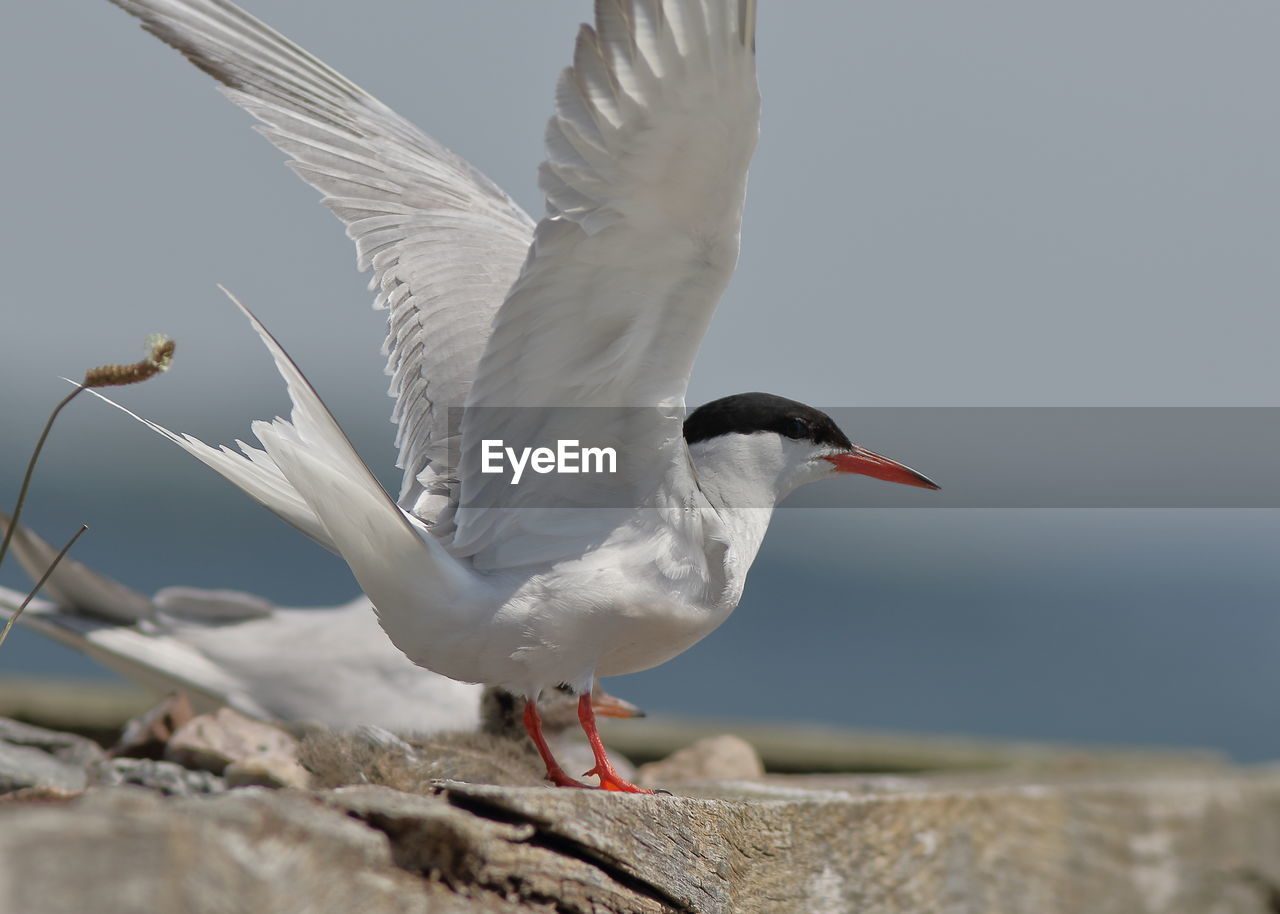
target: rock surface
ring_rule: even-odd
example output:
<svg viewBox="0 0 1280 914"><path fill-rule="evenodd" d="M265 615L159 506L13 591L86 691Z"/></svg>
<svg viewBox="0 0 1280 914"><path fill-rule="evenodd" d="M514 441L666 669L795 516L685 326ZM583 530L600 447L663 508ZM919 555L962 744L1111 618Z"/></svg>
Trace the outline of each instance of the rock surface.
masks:
<svg viewBox="0 0 1280 914"><path fill-rule="evenodd" d="M164 749L164 759L186 767L221 775L228 765L264 755L296 755L297 740L279 728L247 717L229 708L221 708L213 712L192 718L174 732Z"/></svg>
<svg viewBox="0 0 1280 914"><path fill-rule="evenodd" d="M1043 914L1268 914L1280 883L1280 772L1222 769L1217 775L1170 779L1086 778L1031 782L916 778L770 777L757 784L706 786L680 796L630 796L589 791L446 784L437 795L419 796L376 786L310 792L246 789L210 797L168 799L134 788L107 788L62 802L0 804L0 910L34 914L122 914L135 911L242 912L246 914L428 912L435 914L584 914L690 912L749 914L823 914L848 911Z"/></svg>
<svg viewBox="0 0 1280 914"><path fill-rule="evenodd" d="M520 914L674 913L821 914L850 911L967 914L1273 914L1280 909L1280 769L1237 769L1207 754L1103 752L1030 746L941 745L942 768L969 767L965 773L861 777L848 775L743 777L752 761L745 754L734 781L689 780L672 796L632 796L543 786L536 757L524 745L475 739L422 741L381 733L309 739L300 747L315 788L362 783L337 789L225 790L222 777L160 761L102 757L99 749L56 732L0 725L0 749L62 773L0 797L0 912L30 914L154 912ZM271 746L290 745L287 733L274 732L242 740L252 751L225 763L232 780L270 779L288 783L291 758ZM687 753L684 770L657 770L667 784L731 770L714 743ZM884 736L875 751L928 766L932 743L908 740L898 752ZM775 752L798 731L774 734ZM149 786L96 786L121 781ZM464 783L494 779L506 786Z"/></svg>
<svg viewBox="0 0 1280 914"><path fill-rule="evenodd" d="M30 788L76 791L85 788L87 780L86 767L104 757L103 751L92 741L73 735L45 729L7 719L0 719L0 794Z"/></svg>
<svg viewBox="0 0 1280 914"><path fill-rule="evenodd" d="M313 733L303 740L299 752L300 761L314 776L314 786L333 787L369 784L386 786L413 793L431 792L433 782L446 779L514 786L542 786L545 772L531 744L485 733L436 734L424 740L405 740L372 727L352 733Z"/></svg>
<svg viewBox="0 0 1280 914"><path fill-rule="evenodd" d="M637 772L637 783L650 787L659 787L705 780L755 780L764 776L765 770L759 755L751 744L737 736L725 734L701 739L675 752L666 759L641 766Z"/></svg>
<svg viewBox="0 0 1280 914"><path fill-rule="evenodd" d="M62 761L76 765L86 765L102 758L104 754L101 748L91 740L68 733L43 728L7 719L0 719L0 741L10 745L36 748Z"/></svg>
<svg viewBox="0 0 1280 914"><path fill-rule="evenodd" d="M75 791L81 790L86 786L87 779L84 767L64 762L41 750L29 747L0 743L0 795L24 789L36 788Z"/></svg>
<svg viewBox="0 0 1280 914"><path fill-rule="evenodd" d="M120 736L111 749L112 756L150 759L162 759L167 745L177 731L196 716L188 696L181 691L168 696L142 714L131 719L126 723Z"/></svg>
<svg viewBox="0 0 1280 914"><path fill-rule="evenodd" d="M170 762L150 759L119 758L101 761L90 767L87 780L91 786L117 786L130 785L148 788L169 796L188 796L220 793L228 788L223 778L205 771L191 770Z"/></svg>
<svg viewBox="0 0 1280 914"><path fill-rule="evenodd" d="M0 806L0 910L33 914L124 914L128 912L296 912L425 912L421 880L392 866L389 844L385 836L304 796L244 791L206 800L164 800L156 794L134 788L112 788L63 805Z"/></svg>
<svg viewBox="0 0 1280 914"><path fill-rule="evenodd" d="M231 787L259 786L273 788L289 787L302 789L311 786L312 776L299 762L293 753L273 752L255 755L228 765L224 772L225 782Z"/></svg>

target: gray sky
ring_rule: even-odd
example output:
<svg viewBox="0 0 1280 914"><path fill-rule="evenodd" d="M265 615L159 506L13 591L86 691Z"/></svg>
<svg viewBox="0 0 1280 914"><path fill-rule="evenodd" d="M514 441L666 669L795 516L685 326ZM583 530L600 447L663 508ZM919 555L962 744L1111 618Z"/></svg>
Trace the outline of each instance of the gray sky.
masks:
<svg viewBox="0 0 1280 914"><path fill-rule="evenodd" d="M1274 97L1280 78L1280 8L1265 2L865 3L763 0L759 34L764 133L751 178L742 263L703 348L691 400L758 387L824 405L1262 405L1274 403L1280 119ZM215 417L256 415L280 402L264 353L212 286L223 281L262 315L337 409L386 415L377 347L382 331L339 225L207 79L104 0L19 4L7 11L0 65L6 84L3 166L8 179L3 245L6 411L44 407L47 379L97 361L132 358L144 333L163 328L183 347L175 375L126 399L195 432L221 428ZM251 0L245 5L475 163L537 215L535 172L555 75L568 59L575 25L589 15L589 2Z"/></svg>
<svg viewBox="0 0 1280 914"><path fill-rule="evenodd" d="M690 402L754 388L831 406L1264 405L1275 404L1280 174L1279 58L1280 8L1268 2L920 2L908 4L764 0L758 31L764 131L751 177L741 266L702 348ZM375 466L390 466L392 433L378 347L384 332L339 224L207 78L105 1L14 4L0 33L6 139L0 157L7 184L0 251L6 284L0 381L10 433L0 454L0 478L14 478L44 411L66 389L56 376L137 356L143 334L162 329L180 342L175 371L121 398L149 417L212 441L228 441L286 405L265 351L213 286L222 281L254 309L290 350ZM536 215L542 209L534 178L554 83L590 2L251 0L249 8L478 165ZM184 459L96 403L81 403L59 430L46 467L64 489L158 481Z"/></svg>
<svg viewBox="0 0 1280 914"><path fill-rule="evenodd" d="M1276 402L1280 118L1273 96L1280 83L1280 8L1268 2L970 2L865 3L763 0L758 32L764 128L750 183L741 265L703 345L690 402L757 388L828 406L1270 405ZM106 1L14 4L0 33L6 141L0 151L7 187L0 251L6 284L0 381L9 433L0 452L0 478L15 481L45 411L89 364L135 359L145 333L162 330L179 340L178 364L168 376L120 395L127 404L170 427L222 443L247 434L249 421L287 408L282 387L258 341L214 286L223 282L256 311L293 354L374 466L395 478L380 344L384 330L339 224L207 78ZM590 2L249 0L253 11L478 165L535 215L542 210L534 176L555 79ZM168 499L181 488L223 494L222 483L115 412L85 401L64 418L43 465L44 504L62 498L93 516L93 498L144 486ZM895 452L892 442L866 441L947 481L937 455Z"/></svg>
<svg viewBox="0 0 1280 914"><path fill-rule="evenodd" d="M1260 0L919 1L761 0L759 60L764 132L751 174L741 266L703 346L690 401L762 389L824 406L1273 406L1277 402L1280 6ZM67 389L57 376L138 357L143 335L164 330L180 342L176 368L166 377L119 395L142 413L209 442L247 435L250 418L268 417L287 406L268 357L243 320L214 288L226 284L287 346L373 465L392 479L389 401L379 348L383 316L373 312L350 243L315 195L209 80L105 0L9 4L0 33L6 218L0 220L0 483L12 490L46 411ZM1237 605L1270 606L1277 516L1164 513L1121 525L1108 513L782 512L761 561L817 563L893 587L936 582L896 654L888 639L877 684L896 670L942 669L925 661L954 651L957 626L1004 599L1045 624L1027 622L1028 643L1062 642L1056 632L1076 598L1047 601L1062 576L1096 581L1078 602L1108 619L1191 588L1186 655L1217 633L1229 658L1217 675L1269 669L1267 659L1239 662L1243 643L1268 652L1268 614L1247 631L1224 631L1215 576L1250 583ZM536 216L542 209L534 178L556 78L588 0L244 0L247 7L484 170ZM299 538L194 462L125 418L90 402L75 403L51 441L28 516L57 539L85 519L96 525L76 554L146 589L168 583L255 586L280 600L346 599L355 587ZM989 674L989 692L962 696L950 682L919 690L942 726L986 726L962 717L1024 693L1044 661L998 646L995 632L1020 631L1021 615L998 619L971 637L995 652L971 662ZM688 663L712 663L728 688L745 690L761 678L732 639L750 631L769 631L749 606ZM1078 655L1060 650L1065 677L1101 658L1094 640L1115 637L1084 618ZM865 441L948 482L945 454L903 454L890 441ZM1152 679L1133 721L1186 678L1181 654L1165 679ZM1115 641L1117 677L1145 647L1145 617L1133 617L1134 643ZM807 592L795 572L755 583L770 601ZM1211 732L1176 729L1191 718L1183 703L1157 738L1215 741ZM1231 702L1274 693L1274 683L1227 685ZM986 591L1021 567L1033 576L1023 592ZM873 587L850 626L893 604ZM1128 688L1097 673L1100 707ZM889 725L935 724L885 707ZM1027 720L1047 720L1037 694ZM1210 725L1224 717L1216 705L1198 718ZM1029 668L1000 670L1012 653Z"/></svg>

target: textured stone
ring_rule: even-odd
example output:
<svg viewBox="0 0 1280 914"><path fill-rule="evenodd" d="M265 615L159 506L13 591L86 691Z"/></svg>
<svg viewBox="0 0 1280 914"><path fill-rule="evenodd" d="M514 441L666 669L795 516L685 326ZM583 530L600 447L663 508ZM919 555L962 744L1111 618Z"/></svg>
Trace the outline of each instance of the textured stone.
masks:
<svg viewBox="0 0 1280 914"><path fill-rule="evenodd" d="M1216 776L1171 779L1122 777L1021 783L1012 775L970 780L823 778L770 778L761 783L698 788L698 796L640 797L567 790L522 791L452 784L450 802L497 822L534 825L538 832L526 842L595 864L632 890L673 910L745 914L939 911L979 914L1131 914L1136 911L1169 914L1264 914L1280 878L1280 775L1251 776L1221 772ZM596 910L567 903L565 910Z"/></svg>
<svg viewBox="0 0 1280 914"><path fill-rule="evenodd" d="M119 758L100 761L89 769L89 785L94 786L113 786L132 785L148 788L169 796L186 796L212 794L225 791L227 786L223 778L206 771L188 769L174 763L150 759Z"/></svg>
<svg viewBox="0 0 1280 914"><path fill-rule="evenodd" d="M352 733L313 733L304 738L299 751L300 761L314 776L315 786L381 785L412 793L432 793L438 780L448 779L513 786L536 786L544 784L544 769L529 740L518 741L486 733L447 733L406 741L365 730Z"/></svg>
<svg viewBox="0 0 1280 914"><path fill-rule="evenodd" d="M1224 769L1195 776L1121 775L1027 779L1008 773L942 778L769 777L758 783L703 785L677 796L634 796L591 791L450 784L436 796L414 796L375 786L316 792L241 790L209 798L166 799L152 792L121 788L92 791L75 801L0 804L0 911L27 914L121 914L136 911L257 914L374 914L429 911L433 914L816 914L839 912L986 914L1273 914L1280 883L1280 771Z"/></svg>
<svg viewBox="0 0 1280 914"><path fill-rule="evenodd" d="M170 740L179 729L196 716L186 693L178 692L168 696L142 714L129 720L125 725L119 738L111 749L111 756L149 759L161 759Z"/></svg>
<svg viewBox="0 0 1280 914"><path fill-rule="evenodd" d="M0 805L0 911L27 914L136 914L141 911L192 914L337 914L422 914L449 910L431 904L423 881L394 867L386 836L305 796L245 790L208 799L164 799L152 792L117 787L87 794L83 799L60 805Z"/></svg>
<svg viewBox="0 0 1280 914"><path fill-rule="evenodd" d="M64 762L83 767L104 757L104 751L92 741L74 734L51 730L9 719L0 718L0 742L12 745L36 748Z"/></svg>
<svg viewBox="0 0 1280 914"><path fill-rule="evenodd" d="M74 792L86 787L86 767L104 756L103 752L95 743L78 736L45 729L8 719L0 719L0 794L29 789Z"/></svg>
<svg viewBox="0 0 1280 914"><path fill-rule="evenodd" d="M216 711L193 718L175 732L165 748L164 759L189 768L208 771L220 776L229 764L243 761L257 755L276 754L296 755L297 740L281 729L247 717L227 708L221 708Z"/></svg>
<svg viewBox="0 0 1280 914"><path fill-rule="evenodd" d="M87 782L86 770L83 766L62 761L47 752L36 748L0 743L0 794L31 788L52 789L62 791L78 791L83 789Z"/></svg>
<svg viewBox="0 0 1280 914"><path fill-rule="evenodd" d="M677 751L666 759L641 766L637 772L637 783L650 787L671 785L706 780L754 780L764 776L764 767L759 755L751 745L739 737L726 734L702 739Z"/></svg>
<svg viewBox="0 0 1280 914"><path fill-rule="evenodd" d="M440 878L449 885L466 886L509 902L519 902L527 912L548 904L561 914L601 914L620 911L632 914L661 914L668 909L664 903L621 881L606 867L562 847L548 846L538 839L544 835L533 822L508 822L455 806L445 797L425 797L402 794L383 787L356 787L334 791L327 800L388 835L397 864L409 871ZM517 790L541 796L555 791L554 787Z"/></svg>
<svg viewBox="0 0 1280 914"><path fill-rule="evenodd" d="M263 753L229 764L224 771L224 777L229 787L259 786L273 788L287 787L304 789L311 785L311 775L299 762L295 755L286 753Z"/></svg>

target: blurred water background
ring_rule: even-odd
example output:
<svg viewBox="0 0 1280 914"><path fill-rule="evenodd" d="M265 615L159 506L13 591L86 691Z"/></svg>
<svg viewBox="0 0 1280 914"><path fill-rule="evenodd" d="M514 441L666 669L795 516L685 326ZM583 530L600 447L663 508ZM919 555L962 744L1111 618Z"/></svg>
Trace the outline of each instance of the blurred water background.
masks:
<svg viewBox="0 0 1280 914"><path fill-rule="evenodd" d="M723 627L694 648L655 670L611 680L609 688L653 711L727 718L824 721L861 727L1098 742L1214 746L1246 761L1280 757L1280 665L1274 661L1280 638L1280 566L1273 554L1280 537L1280 513L1274 510L786 509L779 512L740 607ZM344 565L219 482L187 479L188 488L168 488L164 494L130 492L121 497L61 503L46 481L32 506L30 520L47 533L68 533L82 517L96 522L75 554L145 592L171 584L240 587L292 606L338 603L357 591ZM110 677L84 657L19 629L0 657L0 674ZM7 567L0 581L19 588L23 578Z"/></svg>

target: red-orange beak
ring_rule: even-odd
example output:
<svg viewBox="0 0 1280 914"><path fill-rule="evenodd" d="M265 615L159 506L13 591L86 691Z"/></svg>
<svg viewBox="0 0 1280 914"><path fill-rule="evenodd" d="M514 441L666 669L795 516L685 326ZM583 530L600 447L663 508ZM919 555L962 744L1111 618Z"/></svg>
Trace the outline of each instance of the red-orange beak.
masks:
<svg viewBox="0 0 1280 914"><path fill-rule="evenodd" d="M936 490L941 489L938 485L922 474L902 464L855 445L850 452L824 456L823 458L834 465L838 471L859 474L890 482Z"/></svg>
<svg viewBox="0 0 1280 914"><path fill-rule="evenodd" d="M616 718L632 718L645 717L646 713L636 705L605 692L597 683L593 688L591 694L591 705L593 710L597 715Z"/></svg>

